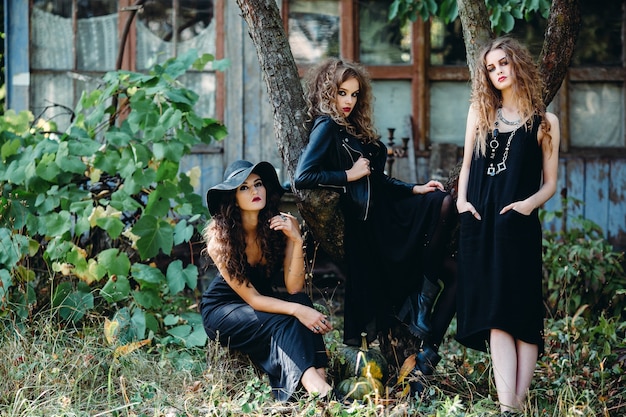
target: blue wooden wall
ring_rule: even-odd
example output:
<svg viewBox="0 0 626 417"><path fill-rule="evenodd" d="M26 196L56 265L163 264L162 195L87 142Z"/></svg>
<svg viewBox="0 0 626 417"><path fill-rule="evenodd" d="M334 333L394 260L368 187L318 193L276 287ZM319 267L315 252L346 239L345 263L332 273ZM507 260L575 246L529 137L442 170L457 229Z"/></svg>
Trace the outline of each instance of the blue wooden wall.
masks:
<svg viewBox="0 0 626 417"><path fill-rule="evenodd" d="M622 158L594 157L576 157L561 158L559 168L559 179L556 195L545 204L545 209L551 211L563 211L561 195L573 199L580 200L584 203L578 205L570 201L565 209L565 219L554 219L544 225L547 229L556 231L561 229L575 226L573 219L580 217L593 221L603 229L605 237L614 245L622 249L626 248L626 160Z"/></svg>

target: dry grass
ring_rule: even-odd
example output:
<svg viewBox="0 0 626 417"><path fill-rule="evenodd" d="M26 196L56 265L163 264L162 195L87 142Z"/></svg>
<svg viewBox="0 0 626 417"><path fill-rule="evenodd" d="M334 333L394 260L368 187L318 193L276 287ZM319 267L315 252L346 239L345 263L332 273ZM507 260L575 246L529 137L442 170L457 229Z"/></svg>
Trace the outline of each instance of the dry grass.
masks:
<svg viewBox="0 0 626 417"><path fill-rule="evenodd" d="M420 400L383 398L348 407L335 403L329 405L303 394L298 402L280 405L272 401L267 381L244 356L229 354L226 349L213 342L204 349L187 349L155 345L145 346L115 359L113 347L107 345L99 319L80 329L62 327L50 313L40 316L26 328L16 328L3 321L0 336L0 415L9 417L58 416L270 416L458 416L471 417L499 415L490 375L490 366L486 355L464 350L454 341L448 340L442 351L444 359L425 394ZM618 338L616 346L602 359L602 352L607 347L582 344L582 334L568 330L572 336L568 345L562 332L550 333L546 360L541 362L529 397L527 416L557 417L602 416L620 416L626 414L626 392L619 352L624 346L624 326L616 322ZM598 364L606 369L593 369Z"/></svg>

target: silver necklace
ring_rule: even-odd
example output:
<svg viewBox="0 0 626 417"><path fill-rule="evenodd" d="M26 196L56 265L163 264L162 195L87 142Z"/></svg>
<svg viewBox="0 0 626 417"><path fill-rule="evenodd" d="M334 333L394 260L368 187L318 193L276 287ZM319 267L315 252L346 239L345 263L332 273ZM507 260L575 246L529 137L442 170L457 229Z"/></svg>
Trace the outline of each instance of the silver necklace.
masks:
<svg viewBox="0 0 626 417"><path fill-rule="evenodd" d="M502 113L502 109L500 106L497 110L497 119L507 125L512 126L519 126L521 123L521 118L520 118L515 121L510 121L505 118L504 117ZM496 123L495 122L496 126L498 125L497 121Z"/></svg>
<svg viewBox="0 0 626 417"><path fill-rule="evenodd" d="M496 150L499 146L499 142L497 141L497 137L499 132L497 128L495 128L492 135L492 138L489 143L489 146L491 150L490 157L491 160L490 165L487 169L487 175L492 176L492 177L506 170L507 169L506 162L508 158L509 151L511 142L517 130L517 128L511 132L507 141L503 155L502 160L494 166L494 162Z"/></svg>

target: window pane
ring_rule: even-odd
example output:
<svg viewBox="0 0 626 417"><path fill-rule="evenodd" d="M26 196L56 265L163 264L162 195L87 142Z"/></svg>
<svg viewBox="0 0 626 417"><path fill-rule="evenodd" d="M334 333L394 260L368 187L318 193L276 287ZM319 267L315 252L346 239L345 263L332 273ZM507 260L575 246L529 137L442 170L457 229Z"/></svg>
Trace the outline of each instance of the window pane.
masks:
<svg viewBox="0 0 626 417"><path fill-rule="evenodd" d="M467 65L465 46L462 34L462 28L460 18L447 25L441 20L437 18L432 18L430 28L430 40L431 44L430 61L430 65L456 65L463 66Z"/></svg>
<svg viewBox="0 0 626 417"><path fill-rule="evenodd" d="M340 23L339 0L289 0L289 42L296 63L300 64L315 63L325 58L339 56L340 47L339 43Z"/></svg>
<svg viewBox="0 0 626 417"><path fill-rule="evenodd" d="M175 11L173 6L174 0L164 1L148 0L138 14L138 18L155 36L164 41L169 42L174 40L174 17L176 14L178 35L177 40L183 41L191 39L199 35L213 22L214 10L213 0L183 0L179 1L179 10Z"/></svg>
<svg viewBox="0 0 626 417"><path fill-rule="evenodd" d="M390 22L388 16L390 2L386 0L365 0L359 2L359 39L360 61L365 64L374 65L407 64L411 62L411 22L407 20L403 25L396 19Z"/></svg>
<svg viewBox="0 0 626 417"><path fill-rule="evenodd" d="M624 104L623 85L612 83L573 83L570 88L571 112L570 122L571 140L572 146L589 147L624 147Z"/></svg>
<svg viewBox="0 0 626 417"><path fill-rule="evenodd" d="M433 82L430 86L430 141L433 143L452 143L463 147L467 115L469 107L470 91L470 87L469 83L461 82Z"/></svg>
<svg viewBox="0 0 626 417"><path fill-rule="evenodd" d="M105 71L114 69L118 50L117 25L118 20L117 7L117 2L87 1L78 3L78 12L77 31L75 36L74 27L71 15L72 5L72 0L58 0L56 1L36 1L31 17L31 64L33 69Z"/></svg>
<svg viewBox="0 0 626 417"><path fill-rule="evenodd" d="M581 12L581 26L572 62L572 66L621 66L623 61L622 51L621 27L623 2L612 0L580 0Z"/></svg>
<svg viewBox="0 0 626 417"><path fill-rule="evenodd" d="M375 125L382 139L387 145L388 131L389 127L395 129L394 137L396 146L402 142L400 138L409 136L409 118L411 111L411 81L372 81L372 92L375 98L374 105Z"/></svg>

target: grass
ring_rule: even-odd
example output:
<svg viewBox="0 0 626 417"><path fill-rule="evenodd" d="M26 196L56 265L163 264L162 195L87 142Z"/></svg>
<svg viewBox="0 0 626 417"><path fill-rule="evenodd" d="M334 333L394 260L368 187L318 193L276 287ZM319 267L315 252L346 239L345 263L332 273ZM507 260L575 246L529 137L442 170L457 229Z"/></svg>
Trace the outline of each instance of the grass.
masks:
<svg viewBox="0 0 626 417"><path fill-rule="evenodd" d="M444 358L421 399L399 398L381 398L348 407L336 403L326 404L303 393L297 403L279 404L272 401L267 381L244 356L229 353L226 349L213 342L203 349L188 349L172 346L148 345L118 356L105 339L101 320L95 317L81 328L62 327L53 313L40 313L27 327L15 327L4 320L0 332L0 416L36 416L267 416L461 416L470 417L499 415L487 355L464 349L450 337L442 348ZM626 324L617 318L608 319L600 318L594 323L580 316L549 321L546 337L546 354L539 363L528 399L527 416L555 417L568 416L626 416L626 379L623 375L626 361Z"/></svg>

